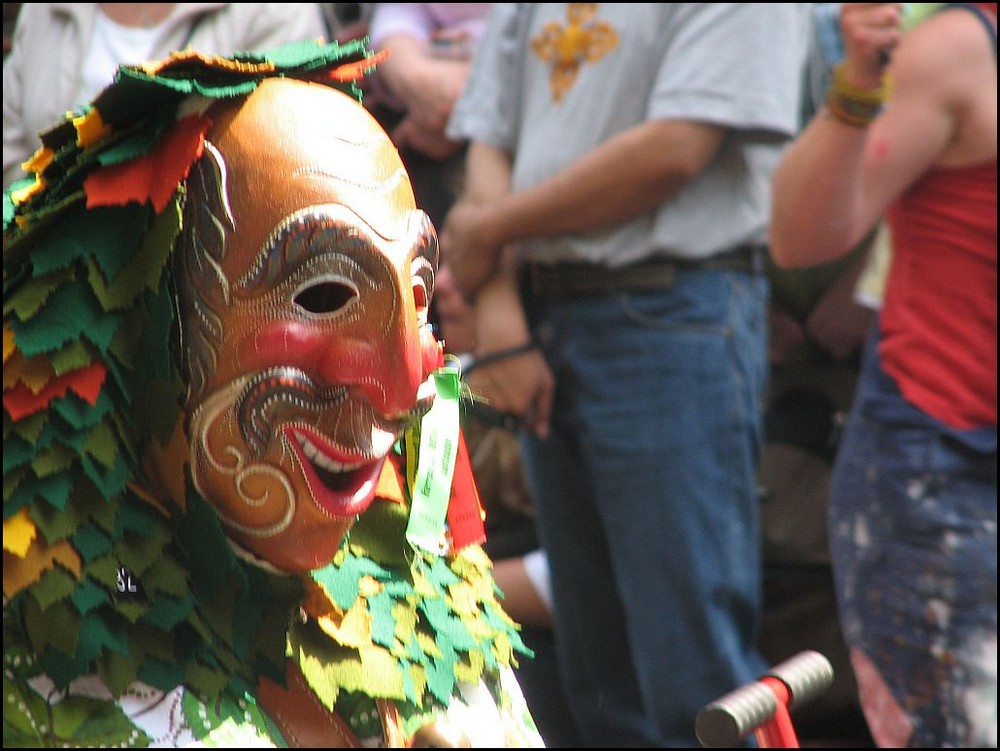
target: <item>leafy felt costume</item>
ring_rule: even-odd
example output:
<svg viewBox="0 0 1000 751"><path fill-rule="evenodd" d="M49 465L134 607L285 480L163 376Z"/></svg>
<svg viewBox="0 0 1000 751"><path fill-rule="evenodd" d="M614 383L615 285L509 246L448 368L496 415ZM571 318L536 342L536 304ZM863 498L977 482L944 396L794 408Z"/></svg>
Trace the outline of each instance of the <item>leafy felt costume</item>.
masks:
<svg viewBox="0 0 1000 751"><path fill-rule="evenodd" d="M295 576L253 563L234 549L215 511L184 472L167 477L152 470L148 457L184 442L185 380L177 331L172 255L183 230L186 181L205 144L204 101L244 98L269 78L321 82L357 96L356 80L375 63L361 42L344 45L297 44L262 55L245 53L212 59L187 51L150 65L125 67L91 107L49 129L30 165L35 179L16 184L4 195L4 745L294 745L299 741L260 705L261 687L276 693L298 679L313 702L333 718L326 745L367 743L403 745L453 707L470 716L486 694L503 743L517 746L541 743L509 673L518 653L529 654L500 604L481 542L481 513L460 434L439 550L413 543L412 505L427 500L420 489L422 432L450 427L444 406L457 398L455 372L441 366L427 382L437 394L434 408L402 436L383 466L374 503L362 514L331 563ZM155 705L161 721L137 721ZM440 500L430 517L444 515Z"/></svg>

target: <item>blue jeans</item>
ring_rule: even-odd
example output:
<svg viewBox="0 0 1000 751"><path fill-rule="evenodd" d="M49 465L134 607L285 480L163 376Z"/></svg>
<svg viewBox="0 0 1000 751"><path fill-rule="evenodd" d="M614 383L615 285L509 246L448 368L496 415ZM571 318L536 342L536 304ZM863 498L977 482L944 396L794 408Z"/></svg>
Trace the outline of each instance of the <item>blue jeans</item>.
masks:
<svg viewBox="0 0 1000 751"><path fill-rule="evenodd" d="M849 422L843 436L831 483L829 530L839 608L846 642L871 660L913 726L909 744L914 747L997 747L997 436L995 426L962 431L948 427L904 400L891 376L882 371L877 354L876 327L868 343Z"/></svg>
<svg viewBox="0 0 1000 751"><path fill-rule="evenodd" d="M523 293L528 317L557 378L551 437L542 440L523 434L525 467L538 514L540 537L550 559L556 619L556 638L564 689L585 745L699 747L694 731L697 712L709 702L762 675L769 668L754 648L761 608L761 555L756 477L767 371L766 347L768 282L763 275L724 270L697 270L681 272L672 288L567 299L545 299L526 288Z"/></svg>

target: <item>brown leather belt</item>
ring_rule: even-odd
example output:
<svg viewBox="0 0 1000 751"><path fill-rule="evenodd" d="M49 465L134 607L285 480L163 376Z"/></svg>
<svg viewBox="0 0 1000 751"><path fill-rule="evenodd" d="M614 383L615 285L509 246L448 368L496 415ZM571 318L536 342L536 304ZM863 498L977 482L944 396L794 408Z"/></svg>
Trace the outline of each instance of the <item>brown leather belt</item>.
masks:
<svg viewBox="0 0 1000 751"><path fill-rule="evenodd" d="M693 260L659 257L612 269L599 264L581 263L560 263L553 265L529 264L524 269L526 283L533 293L546 296L567 298L571 297L611 295L617 292L663 289L672 287L679 273L700 270L730 270L761 274L764 270L767 250L763 245L744 245L721 254L700 260Z"/></svg>

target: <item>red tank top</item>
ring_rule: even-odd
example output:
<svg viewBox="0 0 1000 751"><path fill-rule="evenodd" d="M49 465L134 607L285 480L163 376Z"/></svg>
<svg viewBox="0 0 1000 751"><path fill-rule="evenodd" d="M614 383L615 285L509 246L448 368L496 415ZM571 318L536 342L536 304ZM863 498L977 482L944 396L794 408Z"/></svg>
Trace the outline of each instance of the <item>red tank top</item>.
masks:
<svg viewBox="0 0 1000 751"><path fill-rule="evenodd" d="M895 380L906 399L951 427L972 428L997 425L997 161L967 167L932 170L911 187L888 212L894 254L881 314L881 342L879 350L884 368Z"/></svg>

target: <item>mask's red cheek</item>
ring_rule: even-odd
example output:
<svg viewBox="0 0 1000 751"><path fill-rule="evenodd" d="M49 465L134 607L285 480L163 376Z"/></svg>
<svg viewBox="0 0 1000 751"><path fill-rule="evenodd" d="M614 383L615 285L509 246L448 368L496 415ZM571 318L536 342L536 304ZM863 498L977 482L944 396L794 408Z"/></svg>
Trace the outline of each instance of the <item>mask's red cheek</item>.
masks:
<svg viewBox="0 0 1000 751"><path fill-rule="evenodd" d="M245 340L240 352L244 365L250 370L262 370L270 367L287 366L299 368L307 372L315 372L324 356L328 355L330 347L336 346L335 340L327 333L314 326L307 326L297 322L285 322L279 321L265 324L256 333Z"/></svg>

